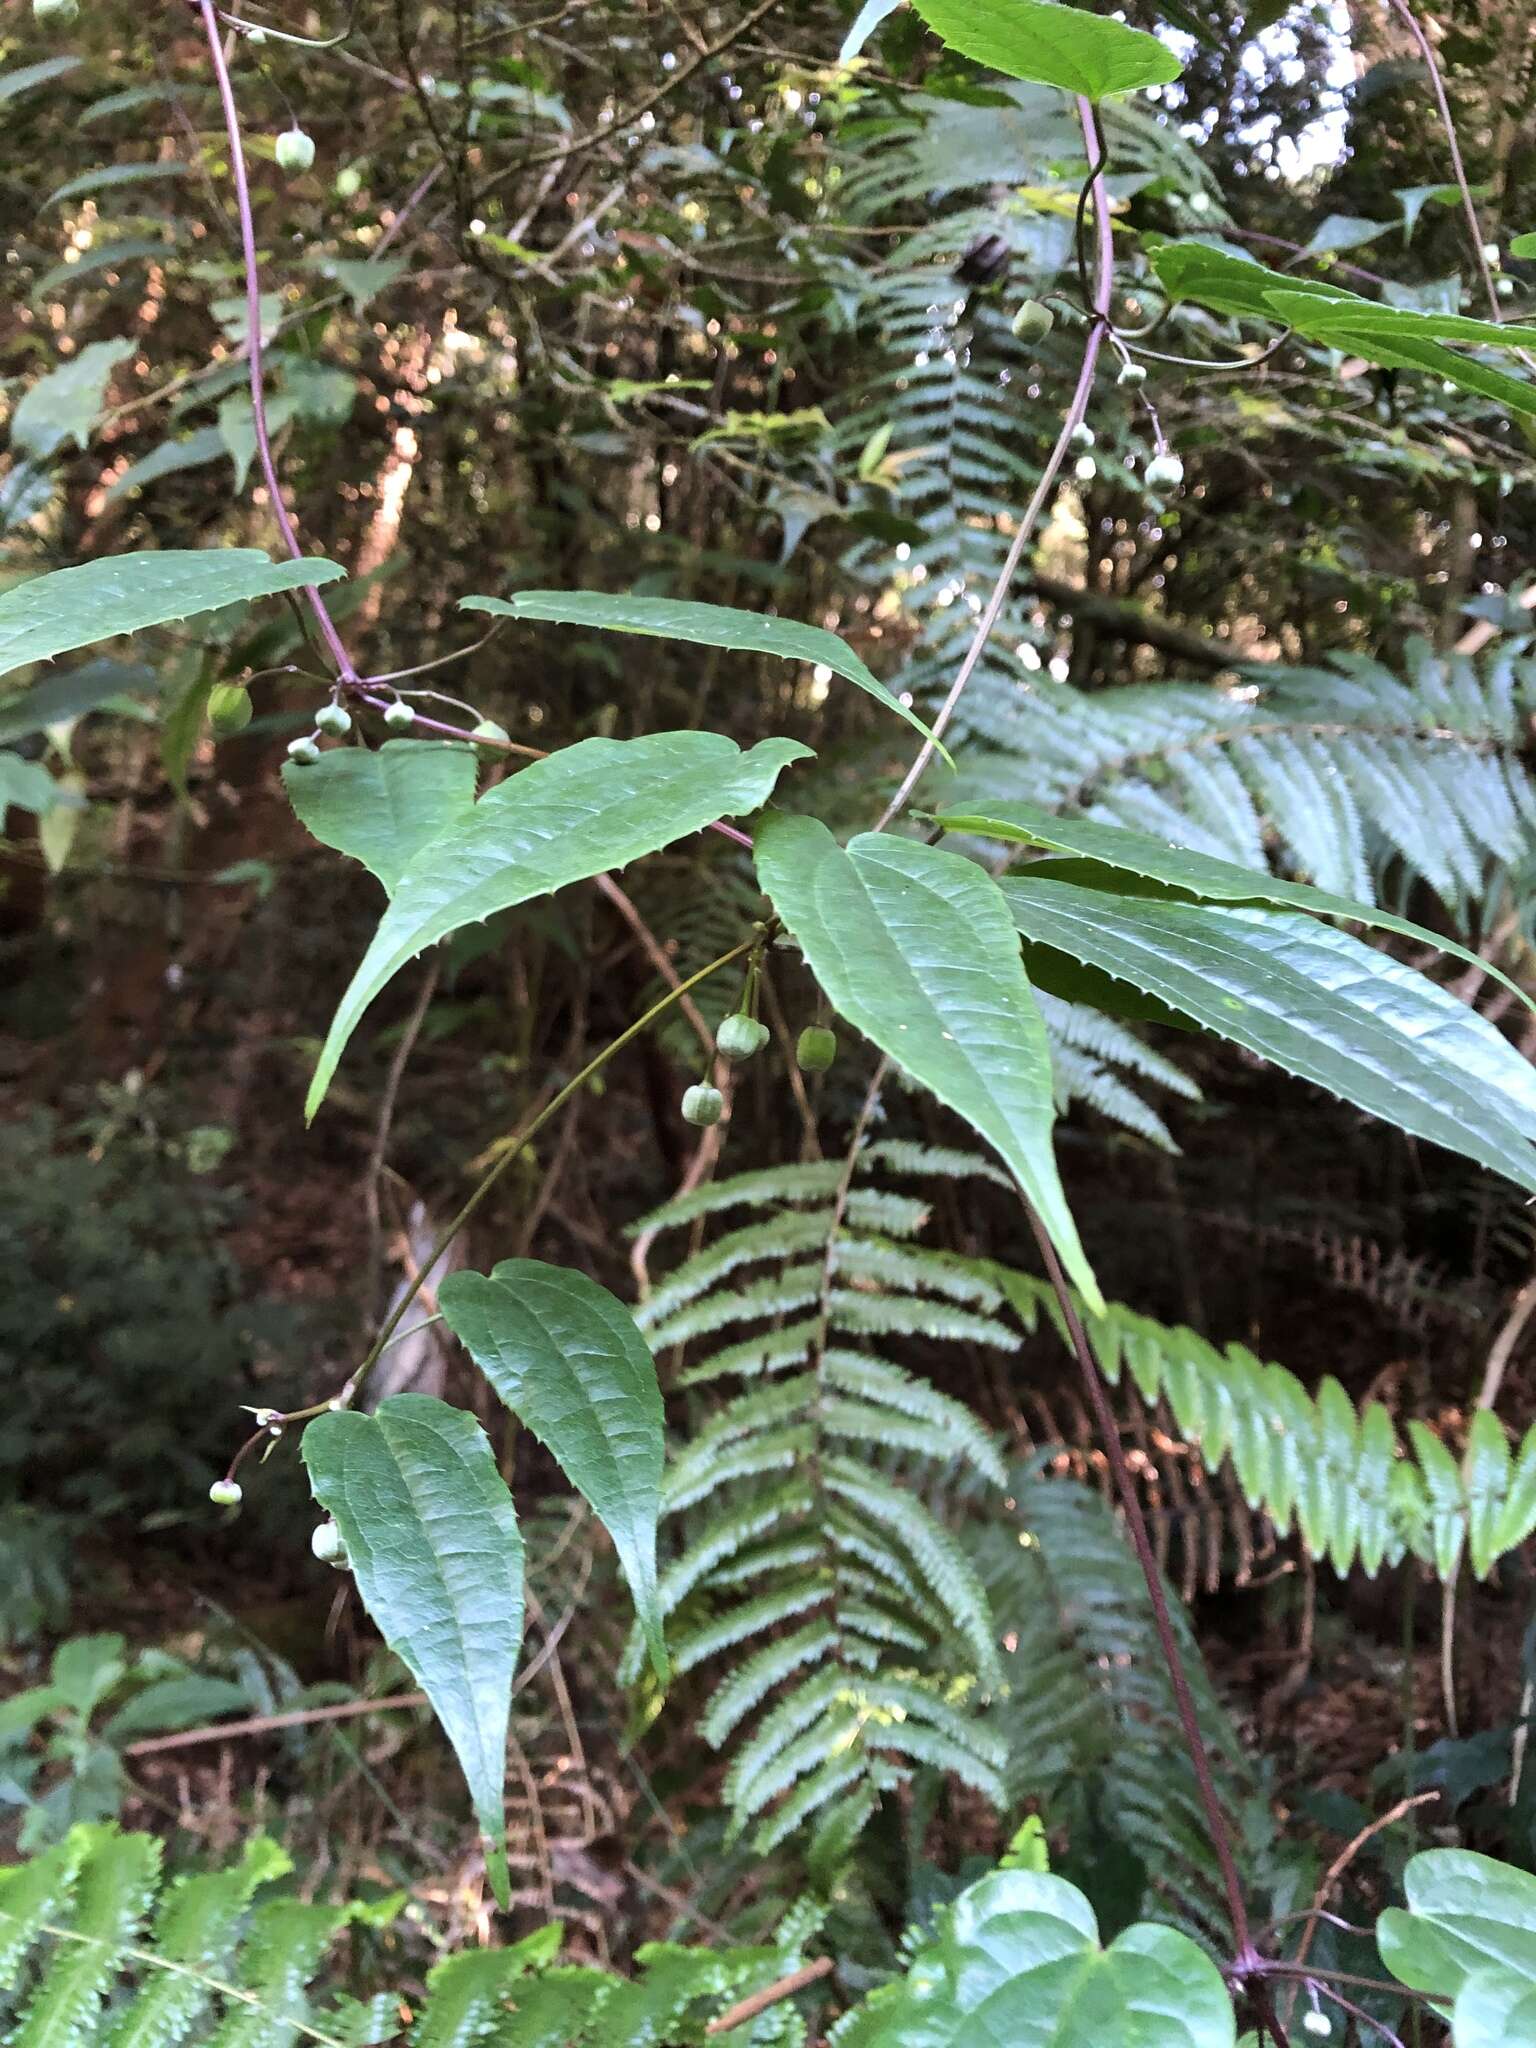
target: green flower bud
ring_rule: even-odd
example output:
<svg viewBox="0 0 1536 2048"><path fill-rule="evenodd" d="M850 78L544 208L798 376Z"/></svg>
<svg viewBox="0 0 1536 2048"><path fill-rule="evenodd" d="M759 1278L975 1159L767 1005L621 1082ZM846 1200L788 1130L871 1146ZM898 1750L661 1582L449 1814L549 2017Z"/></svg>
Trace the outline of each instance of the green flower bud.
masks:
<svg viewBox="0 0 1536 2048"><path fill-rule="evenodd" d="M328 734L339 737L350 731L352 722L350 715L340 703L332 701L322 706L315 714L315 724L317 729Z"/></svg>
<svg viewBox="0 0 1536 2048"><path fill-rule="evenodd" d="M1032 299L1025 299L1017 309L1012 322L1012 332L1018 338L1026 342L1036 342L1044 339L1050 333L1055 319L1049 308Z"/></svg>
<svg viewBox="0 0 1536 2048"><path fill-rule="evenodd" d="M1180 457L1170 452L1165 452L1154 456L1148 463L1144 475L1148 489L1167 493L1177 490L1182 484L1184 476L1184 467Z"/></svg>
<svg viewBox="0 0 1536 2048"><path fill-rule="evenodd" d="M797 1064L802 1071L812 1073L823 1073L831 1067L837 1055L837 1040L832 1030L825 1026L806 1026L799 1035L796 1051Z"/></svg>
<svg viewBox="0 0 1536 2048"><path fill-rule="evenodd" d="M742 1012L727 1017L720 1026L716 1042L718 1051L731 1062L738 1062L751 1058L767 1044L770 1036L769 1029L762 1023Z"/></svg>
<svg viewBox="0 0 1536 2048"><path fill-rule="evenodd" d="M691 1124L702 1127L709 1127L719 1123L723 1113L724 1099L720 1090L706 1083L690 1086L683 1095L681 1107L684 1119Z"/></svg>
<svg viewBox="0 0 1536 2048"><path fill-rule="evenodd" d="M1092 428L1084 422L1079 422L1072 430L1070 438L1072 444L1084 449L1091 449L1095 444L1096 437Z"/></svg>
<svg viewBox="0 0 1536 2048"><path fill-rule="evenodd" d="M316 151L313 139L299 127L295 126L277 136L275 147L276 162L287 173L301 173L307 171L315 160Z"/></svg>
<svg viewBox="0 0 1536 2048"><path fill-rule="evenodd" d="M309 765L321 759L321 751L313 738L305 736L294 740L289 743L286 751L290 759L301 765Z"/></svg>
<svg viewBox="0 0 1536 2048"><path fill-rule="evenodd" d="M362 175L354 166L346 166L338 173L334 182L334 188L338 197L349 199L356 196L362 188Z"/></svg>
<svg viewBox="0 0 1536 2048"><path fill-rule="evenodd" d="M482 719L473 727L471 737L482 744L482 750L490 759L499 756L510 741L510 735L504 727L494 720Z"/></svg>
<svg viewBox="0 0 1536 2048"><path fill-rule="evenodd" d="M349 1562L347 1551L339 1530L334 1520L327 1518L316 1526L311 1535L311 1550L317 1560L331 1565L337 1569L347 1569Z"/></svg>
<svg viewBox="0 0 1536 2048"><path fill-rule="evenodd" d="M1319 2039L1331 2037L1333 2025L1327 2015L1315 2008L1302 2015L1302 2030L1309 2035Z"/></svg>
<svg viewBox="0 0 1536 2048"><path fill-rule="evenodd" d="M1097 476L1097 465L1093 456L1086 454L1079 458L1074 467L1076 479L1084 483L1090 482Z"/></svg>
<svg viewBox="0 0 1536 2048"><path fill-rule="evenodd" d="M236 1507L242 1502L243 1491L238 1482L230 1479L221 1479L213 1483L209 1489L209 1498L213 1504L223 1507Z"/></svg>
<svg viewBox="0 0 1536 2048"><path fill-rule="evenodd" d="M1145 365L1135 361L1127 361L1122 364L1116 382L1122 386L1138 387L1146 382L1147 372Z"/></svg>
<svg viewBox="0 0 1536 2048"><path fill-rule="evenodd" d="M414 723L416 716L415 708L403 699L397 699L386 707L383 714L385 725L394 730L404 730Z"/></svg>
<svg viewBox="0 0 1536 2048"><path fill-rule="evenodd" d="M239 733L249 724L252 716L252 708L247 688L237 684L218 684L211 690L208 701L208 712L211 729L218 737L227 737Z"/></svg>
<svg viewBox="0 0 1536 2048"><path fill-rule="evenodd" d="M78 0L33 0L33 17L39 24L62 27L70 26L79 16Z"/></svg>

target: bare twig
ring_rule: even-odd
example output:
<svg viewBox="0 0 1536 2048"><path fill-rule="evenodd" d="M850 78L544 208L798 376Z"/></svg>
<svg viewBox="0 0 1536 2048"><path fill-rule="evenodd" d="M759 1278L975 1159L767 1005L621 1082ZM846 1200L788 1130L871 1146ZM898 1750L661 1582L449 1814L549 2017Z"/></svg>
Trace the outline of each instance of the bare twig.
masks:
<svg viewBox="0 0 1536 2048"><path fill-rule="evenodd" d="M712 2037L726 2033L746 2023L771 2006L798 1993L829 1975L835 1966L832 1958L824 1956L790 1973L768 1986L739 2001L707 2024L705 2034Z"/></svg>
<svg viewBox="0 0 1536 2048"><path fill-rule="evenodd" d="M219 34L219 14L213 0L198 0L223 112L230 151L243 258L247 309L247 359L257 452L275 520L285 547L296 561L306 558L284 501L272 451L265 404L259 270L254 222L238 111L230 73ZM343 683L355 683L358 674L323 598L313 585L304 592Z"/></svg>
<svg viewBox="0 0 1536 2048"><path fill-rule="evenodd" d="M1018 527L1002 567L950 689L914 761L873 829L883 832L903 810L927 768L994 631L1010 587L1071 446L1075 431L1085 416L1100 352L1108 329L1113 277L1112 225L1096 115L1089 100L1078 99L1078 112L1092 173L1085 188L1092 202L1096 233L1096 267L1091 316L1076 386L1060 431Z"/></svg>
<svg viewBox="0 0 1536 2048"><path fill-rule="evenodd" d="M125 1746L122 1754L127 1757L146 1756L214 1742L262 1735L282 1729L332 1722L381 1712L413 1709L429 1705L426 1693L414 1692L377 1699L360 1699L254 1717L144 1738Z"/></svg>

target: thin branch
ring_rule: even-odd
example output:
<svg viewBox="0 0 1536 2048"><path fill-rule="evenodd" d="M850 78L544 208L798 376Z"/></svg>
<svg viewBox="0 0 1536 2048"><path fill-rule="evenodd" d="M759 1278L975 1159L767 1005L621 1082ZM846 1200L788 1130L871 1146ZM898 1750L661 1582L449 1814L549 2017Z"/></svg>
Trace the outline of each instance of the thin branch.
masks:
<svg viewBox="0 0 1536 2048"><path fill-rule="evenodd" d="M753 2019L773 2005L793 1996L829 1975L835 1967L832 1957L823 1956L739 2001L706 2025L705 2034L712 2037L729 2032Z"/></svg>
<svg viewBox="0 0 1536 2048"><path fill-rule="evenodd" d="M1076 385L1066 416L952 685L916 757L873 829L883 832L901 813L927 768L994 631L1010 587L1071 446L1074 433L1085 417L1100 352L1108 329L1113 277L1112 224L1095 113L1089 100L1079 98L1078 111L1090 162L1097 166L1086 188L1092 200L1096 231L1096 268L1092 314Z"/></svg>
<svg viewBox="0 0 1536 2048"><path fill-rule="evenodd" d="M1446 137L1455 183L1459 192L1476 265L1479 271L1494 323L1502 322L1502 310L1486 254L1483 233L1462 158L1457 133L1436 54L1428 36L1407 0L1388 0L1389 5L1408 30L1426 67L1442 128Z"/></svg>
<svg viewBox="0 0 1536 2048"><path fill-rule="evenodd" d="M1025 1208L1076 1357L1148 1591L1156 1629L1207 1828L1217 1858L1236 1950L1234 1972L1245 1976L1260 1960L1254 1946L1227 1819L1219 1798L1141 1502L1132 1479L1100 1369L1051 1237L1031 1204Z"/></svg>
<svg viewBox="0 0 1536 2048"><path fill-rule="evenodd" d="M306 558L284 501L272 450L265 405L259 270L254 222L238 112L230 71L219 35L219 14L213 0L198 0L223 112L230 152L245 276L247 315L247 357L257 452L275 520L286 549L296 561ZM344 685L355 683L358 674L323 598L313 585L304 592Z"/></svg>
<svg viewBox="0 0 1536 2048"><path fill-rule="evenodd" d="M122 1754L126 1757L148 1756L213 1742L262 1735L282 1729L332 1722L382 1712L420 1708L429 1704L427 1695L421 1691L378 1699L353 1700L306 1709L288 1711L220 1724L214 1724L141 1739L124 1747Z"/></svg>
<svg viewBox="0 0 1536 2048"><path fill-rule="evenodd" d="M1360 1830L1328 1867L1315 1893L1292 1963L1296 1967L1304 1966L1319 1921L1330 1893L1368 1842L1417 1808L1440 1797L1436 1790L1403 1798L1382 1815Z"/></svg>

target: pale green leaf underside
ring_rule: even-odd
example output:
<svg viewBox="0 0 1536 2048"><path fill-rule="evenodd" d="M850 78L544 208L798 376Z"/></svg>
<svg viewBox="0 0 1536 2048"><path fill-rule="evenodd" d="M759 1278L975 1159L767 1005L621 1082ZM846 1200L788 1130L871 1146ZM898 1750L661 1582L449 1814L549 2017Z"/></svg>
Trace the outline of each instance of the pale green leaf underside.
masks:
<svg viewBox="0 0 1536 2048"><path fill-rule="evenodd" d="M391 895L405 867L428 844L472 812L478 767L472 748L445 742L391 740L375 751L360 747L332 748L311 764L286 763L282 775L296 815L317 840L363 863Z"/></svg>
<svg viewBox="0 0 1536 2048"><path fill-rule="evenodd" d="M887 835L862 834L845 851L816 820L773 814L759 828L756 846L759 879L834 1008L992 1144L1014 1172L1086 1299L1097 1309L1103 1305L1061 1188L1051 1144L1054 1109L1050 1057L1045 1028L1022 965L1007 909L992 878L962 856Z"/></svg>
<svg viewBox="0 0 1536 2048"><path fill-rule="evenodd" d="M1287 910L1152 900L1025 875L1000 885L1024 938L1086 963L1162 1000L1197 1023L1412 1134L1470 1157L1536 1190L1536 1073L1495 1030L1456 997L1343 932Z"/></svg>
<svg viewBox="0 0 1536 2048"><path fill-rule="evenodd" d="M1377 1945L1387 1966L1403 1984L1454 2003L1452 2035L1457 2048L1508 2048L1531 2039L1536 2021L1536 1877L1472 1850L1444 1849L1421 1852L1410 1860L1403 1877L1409 1910L1388 1909L1377 1923Z"/></svg>
<svg viewBox="0 0 1536 2048"><path fill-rule="evenodd" d="M0 595L0 673L102 640L274 593L329 583L346 575L342 566L320 557L274 564L263 552L249 549L163 550L109 557L33 578Z"/></svg>
<svg viewBox="0 0 1536 2048"><path fill-rule="evenodd" d="M785 738L762 741L746 755L722 734L673 731L626 741L590 738L533 764L486 794L465 820L420 851L399 876L395 896L333 1019L308 1096L306 1117L316 1114L346 1044L369 1003L408 961L455 929L649 854L722 818L755 811L766 801L782 768L811 750Z"/></svg>
<svg viewBox="0 0 1536 2048"><path fill-rule="evenodd" d="M1051 0L913 0L917 11L950 47L1009 76L1054 87L1095 100L1177 79L1183 69L1174 54L1154 36L1111 18Z"/></svg>
<svg viewBox="0 0 1536 2048"><path fill-rule="evenodd" d="M945 831L1031 844L1154 880L1206 900L1268 903L1356 922L1389 931L1451 954L1497 978L1534 1008L1536 1004L1509 978L1461 944L1388 911L1308 885L1279 879L1264 869L1252 870L1149 835L1084 818L1062 817L1023 800L988 805L985 813L947 813L937 820Z"/></svg>
<svg viewBox="0 0 1536 2048"><path fill-rule="evenodd" d="M1142 1922L1125 1930L1106 1951L1099 1946L1095 1918L1084 1895L1057 1876L1004 1869L973 1884L940 1919L940 1933L918 1951L904 1980L872 1997L845 2036L852 2048L1111 2048L1233 2048L1235 2023L1231 2000L1215 1965L1188 1935Z"/></svg>
<svg viewBox="0 0 1536 2048"><path fill-rule="evenodd" d="M756 653L828 668L853 683L926 737L931 736L924 721L904 705L837 634L819 627L724 606L689 601L591 592L525 591L505 600L475 595L462 600L460 607L530 621L583 625L604 630L671 639L735 651Z"/></svg>
<svg viewBox="0 0 1536 2048"><path fill-rule="evenodd" d="M387 1641L419 1681L460 1760L483 1837L499 1900L507 1904L502 1796L511 1689L523 1627L524 1553L513 1504L487 1439L471 1416L425 1395L401 1395L382 1403L375 1416L335 1411L316 1418L305 1430L302 1449L315 1497L337 1523L365 1606Z"/></svg>
<svg viewBox="0 0 1536 2048"><path fill-rule="evenodd" d="M506 1260L488 1276L466 1271L445 1278L437 1296L445 1318L503 1401L545 1444L609 1531L628 1581L658 1676L664 1680L668 1671L656 1577L656 1542L664 1459L664 1420L654 1358L631 1314L608 1291L578 1271L529 1260Z"/></svg>

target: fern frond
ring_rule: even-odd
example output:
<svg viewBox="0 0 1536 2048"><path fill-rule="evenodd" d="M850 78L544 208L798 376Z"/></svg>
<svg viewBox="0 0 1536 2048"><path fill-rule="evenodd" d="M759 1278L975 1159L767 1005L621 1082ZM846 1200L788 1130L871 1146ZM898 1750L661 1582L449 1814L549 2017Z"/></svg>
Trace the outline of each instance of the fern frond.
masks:
<svg viewBox="0 0 1536 2048"><path fill-rule="evenodd" d="M955 1773L992 1796L1002 1783L975 1718L1000 1669L987 1602L964 1550L911 1484L946 1479L1000 1488L1006 1474L996 1444L968 1410L881 1349L959 1343L1012 1351L1018 1333L1000 1314L1008 1295L984 1263L953 1258L914 1241L929 1204L885 1183L888 1179L997 1177L988 1163L951 1149L882 1141L861 1157L834 1231L835 1175L749 1174L714 1188L708 1213L732 1218L730 1230L679 1262L640 1313L653 1343L692 1346L678 1379L690 1388L736 1385L670 1467L664 1490L667 1518L680 1525L678 1551L661 1576L678 1669L726 1664L702 1717L707 1740L733 1750L724 1785L736 1829L755 1823L754 1844L776 1842L835 1802L845 1818L874 1811L869 1796L922 1766ZM638 1643L632 1639L623 1668L638 1671Z"/></svg>

